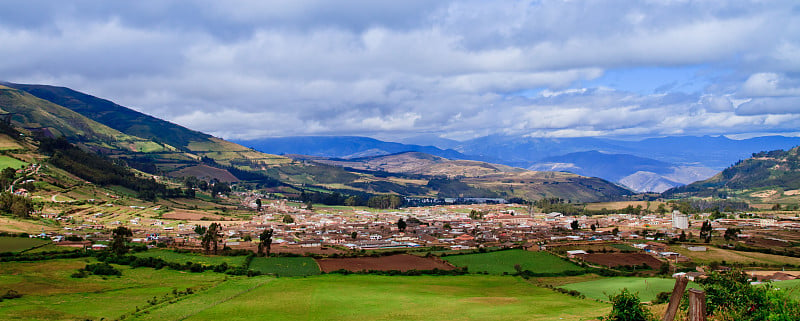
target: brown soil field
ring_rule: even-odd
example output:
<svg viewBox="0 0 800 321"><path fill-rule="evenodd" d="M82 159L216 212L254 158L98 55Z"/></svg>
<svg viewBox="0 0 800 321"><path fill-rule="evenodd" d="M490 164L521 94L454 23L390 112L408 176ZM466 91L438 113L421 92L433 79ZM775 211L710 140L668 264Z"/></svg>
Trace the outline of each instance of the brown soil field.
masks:
<svg viewBox="0 0 800 321"><path fill-rule="evenodd" d="M271 253L288 253L301 255L310 254L326 255L337 254L343 254L347 251L329 247L304 247L293 245L285 245L273 244L271 248ZM258 248L256 244L251 244L243 245L232 245L231 248L236 249L244 249L256 252Z"/></svg>
<svg viewBox="0 0 800 321"><path fill-rule="evenodd" d="M580 255L580 258L587 262L610 267L647 264L650 267L654 269L659 269L662 263L663 262L650 255L642 253L595 253L593 254Z"/></svg>
<svg viewBox="0 0 800 321"><path fill-rule="evenodd" d="M229 171L212 167L205 165L197 165L195 166L187 167L177 171L170 173L169 172L169 176L174 177L195 176L204 179L211 179L215 178L222 182L238 182L239 180L233 175Z"/></svg>
<svg viewBox="0 0 800 321"><path fill-rule="evenodd" d="M446 270L453 270L454 267L442 261L436 260L433 258L426 258L405 254L397 255L377 257L368 257L346 258L318 259L316 260L323 272L329 272L343 269L356 272L361 271L377 270L384 271L396 270L400 271L419 270L431 270L435 269Z"/></svg>

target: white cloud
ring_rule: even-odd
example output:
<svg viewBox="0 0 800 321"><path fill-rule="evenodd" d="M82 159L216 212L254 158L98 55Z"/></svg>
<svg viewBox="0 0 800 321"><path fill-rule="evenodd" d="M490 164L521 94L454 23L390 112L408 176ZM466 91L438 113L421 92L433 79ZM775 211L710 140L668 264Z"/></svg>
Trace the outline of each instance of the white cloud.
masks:
<svg viewBox="0 0 800 321"><path fill-rule="evenodd" d="M795 96L800 96L800 86L793 75L799 70L800 24L793 13L794 1L729 3L724 1L693 2L537 1L343 1L171 1L99 2L78 0L67 4L33 1L10 2L0 14L0 74L4 81L63 84L193 128L229 138L315 134L343 134L397 136L422 132L462 138L497 133L549 136L699 134L734 134L779 131L798 126ZM701 92L683 93L670 89L659 95L632 93L625 83L586 85L616 68L704 66L703 80L713 83Z"/></svg>

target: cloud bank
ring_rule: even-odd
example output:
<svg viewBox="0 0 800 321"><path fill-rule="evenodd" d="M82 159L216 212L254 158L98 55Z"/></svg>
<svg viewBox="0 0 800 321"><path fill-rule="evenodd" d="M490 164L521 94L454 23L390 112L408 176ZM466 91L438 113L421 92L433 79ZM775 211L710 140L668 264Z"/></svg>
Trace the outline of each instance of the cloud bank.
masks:
<svg viewBox="0 0 800 321"><path fill-rule="evenodd" d="M28 0L8 2L0 16L0 80L59 85L83 91L192 128L226 138L247 139L269 136L312 135L360 135L396 138L425 133L458 139L494 134L558 137L571 136L636 136L771 133L797 132L800 123L800 8L792 1L636 1L334 1L74 1L67 3Z"/></svg>

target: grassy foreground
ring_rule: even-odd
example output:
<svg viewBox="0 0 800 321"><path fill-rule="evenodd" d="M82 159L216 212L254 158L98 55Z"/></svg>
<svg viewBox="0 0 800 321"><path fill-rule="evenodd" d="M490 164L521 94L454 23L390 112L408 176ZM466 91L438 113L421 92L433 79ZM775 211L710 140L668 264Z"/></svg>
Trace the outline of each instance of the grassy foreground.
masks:
<svg viewBox="0 0 800 321"><path fill-rule="evenodd" d="M520 264L523 270L529 270L535 273L562 273L569 270L577 271L582 270L582 268L570 262L565 261L553 255L546 252L534 252L514 249L516 250L508 250L484 253L460 255L456 255L443 257L443 259L458 267L468 267L469 273L486 272L492 274L515 273L514 264Z"/></svg>
<svg viewBox="0 0 800 321"><path fill-rule="evenodd" d="M149 268L132 269L126 266L117 266L122 272L122 277L108 277L90 276L86 278L72 278L70 275L87 264L97 262L91 258L80 259L54 260L35 262L5 262L0 265L0 290L3 294L6 290L12 289L22 294L21 298L5 300L0 304L0 320L56 320L117 319L123 315L135 312L137 307L146 307L153 297L162 298L171 294L173 290L184 291L191 287L196 293L212 287L225 279L225 274L209 273L186 273L164 269L156 270Z"/></svg>
<svg viewBox="0 0 800 321"><path fill-rule="evenodd" d="M187 308L202 306L202 310L189 316L186 320L250 320L262 318L277 320L587 320L594 319L610 309L607 305L593 301L579 299L534 286L518 278L494 276L419 276L415 277L360 275L323 275L304 278L277 278L268 282L258 283L263 277L252 278L249 284L238 284L227 282L219 288L231 285L227 300L222 296L216 299L198 297L196 304L186 300ZM151 311L142 319L155 320L171 319L176 316L175 311L168 307ZM240 295L232 295L238 290Z"/></svg>

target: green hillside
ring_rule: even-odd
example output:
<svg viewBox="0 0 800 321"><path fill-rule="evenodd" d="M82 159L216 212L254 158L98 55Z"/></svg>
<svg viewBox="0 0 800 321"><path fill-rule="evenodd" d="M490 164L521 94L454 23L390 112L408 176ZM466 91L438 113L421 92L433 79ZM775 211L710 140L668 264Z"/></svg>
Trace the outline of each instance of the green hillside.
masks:
<svg viewBox="0 0 800 321"><path fill-rule="evenodd" d="M785 191L800 189L800 146L786 151L782 150L754 153L752 157L738 162L732 166L727 168L720 173L711 178L684 186L668 190L664 194L670 196L699 196L703 197L712 196L727 197L729 193L747 192L770 189Z"/></svg>
<svg viewBox="0 0 800 321"><path fill-rule="evenodd" d="M22 91L0 85L0 112L4 114L10 114L12 124L46 136L64 136L72 140L97 149L125 152L157 152L168 151L172 148L145 139L125 134L93 120L87 118L82 115L64 107L36 97Z"/></svg>
<svg viewBox="0 0 800 321"><path fill-rule="evenodd" d="M143 138L184 149L192 142L208 142L212 136L171 123L116 104L110 101L62 87L40 85L8 84L8 86L25 91L32 95L69 109L82 115L126 134Z"/></svg>

